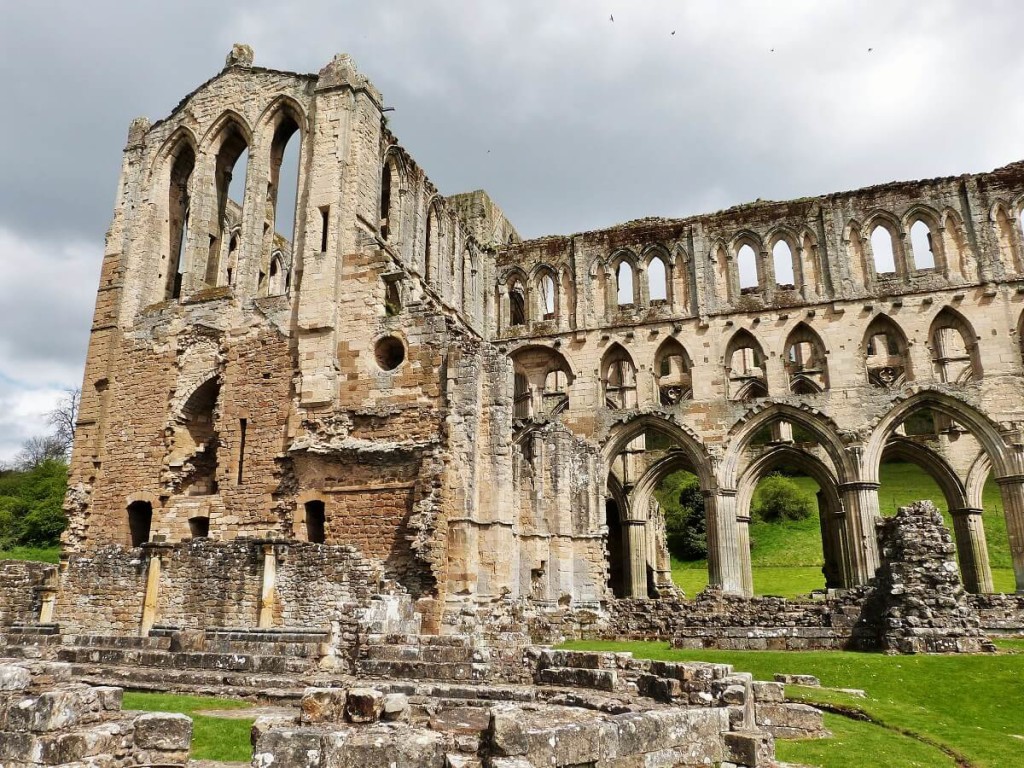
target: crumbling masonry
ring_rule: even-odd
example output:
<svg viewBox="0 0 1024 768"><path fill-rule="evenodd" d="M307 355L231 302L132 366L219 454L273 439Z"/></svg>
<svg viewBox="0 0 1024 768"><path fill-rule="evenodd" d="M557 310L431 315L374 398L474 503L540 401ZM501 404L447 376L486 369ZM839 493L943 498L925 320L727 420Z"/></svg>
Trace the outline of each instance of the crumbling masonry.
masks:
<svg viewBox="0 0 1024 768"><path fill-rule="evenodd" d="M1024 588L1024 384L1020 341L1024 303L1024 162L987 173L882 186L785 202L760 202L684 219L645 219L599 231L525 241L483 191L442 197L388 129L381 93L342 54L313 76L258 68L247 46L235 46L223 69L155 124L139 118L130 125L93 322L72 465L64 559L57 584L40 598L46 618L67 627L137 632L154 628L329 626L347 605L382 591L410 598L429 633L494 603L601 610L621 598L676 597L654 490L668 473L684 468L698 475L705 499L711 585L727 596L752 596L749 534L751 495L759 479L779 465L798 467L818 481L826 588L854 588L869 582L880 564L876 530L880 462L893 457L921 464L938 482L953 516L960 568L968 592L991 593L981 489L991 473L1002 493L1018 592ZM280 189L297 189L293 232L278 232ZM298 142L298 178L281 178L288 143ZM932 427L914 435L907 418L926 411ZM240 200L229 199L232 178L246 180Z"/></svg>

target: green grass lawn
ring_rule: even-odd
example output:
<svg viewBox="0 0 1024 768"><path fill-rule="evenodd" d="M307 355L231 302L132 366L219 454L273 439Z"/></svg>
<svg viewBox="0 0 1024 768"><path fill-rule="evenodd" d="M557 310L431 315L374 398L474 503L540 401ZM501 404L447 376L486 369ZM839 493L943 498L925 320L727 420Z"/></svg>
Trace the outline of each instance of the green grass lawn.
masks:
<svg viewBox="0 0 1024 768"><path fill-rule="evenodd" d="M226 719L194 714L198 710L239 709L251 707L248 702L222 698L137 692L124 692L123 710L138 710L158 712L184 713L193 719L192 759L241 762L248 763L252 757L250 734L254 719Z"/></svg>
<svg viewBox="0 0 1024 768"><path fill-rule="evenodd" d="M776 672L814 674L826 687L863 688L868 698L860 698L830 690L787 686L787 696L813 703L822 702L862 711L873 723L860 723L836 716L827 717L827 725L836 735L835 740L779 742L779 759L831 768L868 768L888 766L942 766L955 764L940 748L959 756L970 766L1000 768L1024 764L1024 641L1000 642L1000 655L954 656L902 656L841 652L674 651L664 643L582 641L570 643L566 647L590 650L632 651L638 657L678 661L690 660L732 663L738 670L752 672L757 679L771 679Z"/></svg>
<svg viewBox="0 0 1024 768"><path fill-rule="evenodd" d="M821 572L823 561L819 519L814 515L804 520L777 523L753 522L750 527L751 551L755 593L759 595L776 595L788 597L807 594L824 588L824 578ZM942 511L947 525L952 532L952 522L938 486L923 470L912 464L888 463L881 466L879 498L882 514L888 516L895 514L898 508L917 500L932 499ZM1002 504L997 485L990 479L985 486L983 495L984 509L983 519L993 574L994 587L997 592L1014 592L1015 583ZM673 580L690 598L707 586L707 561L672 561ZM819 486L809 477L793 477L793 481L812 498Z"/></svg>
<svg viewBox="0 0 1024 768"><path fill-rule="evenodd" d="M44 547L38 547L18 546L7 549L0 549L0 560L23 560L43 562L56 564L59 560L60 550L60 546Z"/></svg>

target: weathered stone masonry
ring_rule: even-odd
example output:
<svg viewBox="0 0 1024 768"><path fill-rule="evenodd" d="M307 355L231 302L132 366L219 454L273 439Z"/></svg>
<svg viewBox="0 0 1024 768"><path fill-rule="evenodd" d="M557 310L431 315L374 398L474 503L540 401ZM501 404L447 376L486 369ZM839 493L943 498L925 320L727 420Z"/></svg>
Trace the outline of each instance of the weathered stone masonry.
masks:
<svg viewBox="0 0 1024 768"><path fill-rule="evenodd" d="M313 76L255 68L249 48L236 45L221 71L156 123L137 118L129 132L93 322L68 497L69 524L56 614L64 621L146 624L270 626L317 620L281 551L302 552L313 595L318 555L328 563L365 562L410 595L431 631L452 623L460 610L497 600L598 609L614 598L671 595L668 555L653 490L668 473L683 468L697 474L706 500L711 584L727 595L752 595L748 524L757 480L781 464L800 467L819 482L826 587L851 588L866 584L878 568L878 466L889 457L919 463L937 480L953 515L960 567L969 592L992 592L980 493L992 473L1002 494L1019 591L1024 589L1024 373L1019 342L1024 301L1024 163L977 175L902 183L787 202L759 202L700 217L641 220L599 231L525 242L483 191L443 198L386 127L383 97L344 55ZM95 558L108 558L119 615L86 609L95 581L78 577ZM178 597L197 573L216 584L246 584L217 592L238 609ZM278 190L293 182L297 188L294 233L276 231ZM281 158L288 141L299 141L297 179L282 179ZM935 428L908 435L907 417L928 412ZM324 601L339 599L328 585L346 576L332 565L323 571ZM245 180L242 200L227 199L232 175ZM238 550L204 549L203 540Z"/></svg>

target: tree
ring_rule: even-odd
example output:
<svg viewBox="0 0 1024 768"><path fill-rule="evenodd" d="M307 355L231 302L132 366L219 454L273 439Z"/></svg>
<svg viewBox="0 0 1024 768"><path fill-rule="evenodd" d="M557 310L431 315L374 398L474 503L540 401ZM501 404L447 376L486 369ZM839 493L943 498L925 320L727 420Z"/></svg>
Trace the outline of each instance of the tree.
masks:
<svg viewBox="0 0 1024 768"><path fill-rule="evenodd" d="M785 520L801 520L811 516L814 508L811 499L790 479L778 473L773 473L762 480L758 487L753 506L753 514L765 522L779 522Z"/></svg>
<svg viewBox="0 0 1024 768"><path fill-rule="evenodd" d="M77 418L82 390L78 387L66 389L62 397L54 409L47 414L48 422L53 428L52 438L61 444L63 451L62 455L66 459L70 458L75 432Z"/></svg>
<svg viewBox="0 0 1024 768"><path fill-rule="evenodd" d="M707 556L706 524L703 498L698 479L687 471L678 471L665 478L654 494L665 516L668 549L672 555L683 560L700 560Z"/></svg>
<svg viewBox="0 0 1024 768"><path fill-rule="evenodd" d="M29 438L22 444L22 448L16 456L14 461L16 470L29 471L48 461L53 460L63 463L66 459L66 447L64 442L54 434L49 436L37 436Z"/></svg>

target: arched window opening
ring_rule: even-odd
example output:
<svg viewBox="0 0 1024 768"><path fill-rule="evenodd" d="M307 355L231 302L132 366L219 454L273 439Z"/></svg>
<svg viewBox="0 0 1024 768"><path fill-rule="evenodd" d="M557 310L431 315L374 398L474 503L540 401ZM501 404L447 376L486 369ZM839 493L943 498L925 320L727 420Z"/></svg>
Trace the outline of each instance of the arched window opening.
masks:
<svg viewBox="0 0 1024 768"><path fill-rule="evenodd" d="M532 396L528 379L525 373L516 371L514 375L513 400L513 420L526 420L532 418Z"/></svg>
<svg viewBox="0 0 1024 768"><path fill-rule="evenodd" d="M425 231L424 252L424 280L432 284L434 280L434 266L436 262L435 254L437 235L437 211L435 206L432 205L428 208Z"/></svg>
<svg viewBox="0 0 1024 768"><path fill-rule="evenodd" d="M884 315L876 318L869 326L865 337L864 348L869 382L874 386L882 388L890 388L899 387L911 379L906 339L899 327L890 319Z"/></svg>
<svg viewBox="0 0 1024 768"><path fill-rule="evenodd" d="M217 478L219 437L216 428L217 409L220 387L216 378L211 378L197 388L186 401L178 417L174 435L174 446L170 464L182 470L177 486L177 493L193 496L217 493Z"/></svg>
<svg viewBox="0 0 1024 768"><path fill-rule="evenodd" d="M283 265L283 261L280 253L275 253L271 258L269 274L269 295L274 296L285 294L285 271Z"/></svg>
<svg viewBox="0 0 1024 768"><path fill-rule="evenodd" d="M606 355L602 368L602 378L605 402L608 407L614 409L627 409L637 407L635 367L628 354L616 344Z"/></svg>
<svg viewBox="0 0 1024 768"><path fill-rule="evenodd" d="M150 540L152 520L152 504L145 501L134 501L128 507L128 523L131 546L135 548L139 547Z"/></svg>
<svg viewBox="0 0 1024 768"><path fill-rule="evenodd" d="M933 246L933 234L929 226L923 220L917 220L911 227L911 244L915 269L919 270L926 269L934 269L936 264Z"/></svg>
<svg viewBox="0 0 1024 768"><path fill-rule="evenodd" d="M665 264L661 257L655 256L650 262L648 266L648 280L649 298L652 303L659 302L663 302L667 300L667 272Z"/></svg>
<svg viewBox="0 0 1024 768"><path fill-rule="evenodd" d="M269 185L267 194L266 231L272 235L271 242L264 244L263 254L268 254L283 241L287 244L285 249L290 252L294 241L295 217L298 189L301 142L301 132L295 119L287 111L281 111L272 141Z"/></svg>
<svg viewBox="0 0 1024 768"><path fill-rule="evenodd" d="M616 271L617 289L617 304L620 306L626 306L634 304L634 275L632 267L629 263L623 260L619 264Z"/></svg>
<svg viewBox="0 0 1024 768"><path fill-rule="evenodd" d="M746 401L767 396L768 392L764 368L765 357L761 347L748 331L740 331L732 339L726 350L726 371L729 382L730 399L737 401Z"/></svg>
<svg viewBox="0 0 1024 768"><path fill-rule="evenodd" d="M185 253L188 239L190 212L189 184L196 160L194 151L189 144L183 143L175 158L171 169L168 200L168 258L165 288L165 299L178 299L181 294L183 274L186 268Z"/></svg>
<svg viewBox="0 0 1024 768"><path fill-rule="evenodd" d="M544 316L544 320L550 320L555 318L556 314L556 287L554 281L550 274L545 274L542 278L541 282Z"/></svg>
<svg viewBox="0 0 1024 768"><path fill-rule="evenodd" d="M393 164L390 160L384 164L382 172L381 184L379 225L381 235L384 240L388 240L390 231L391 205L391 194L394 170Z"/></svg>
<svg viewBox="0 0 1024 768"><path fill-rule="evenodd" d="M785 240L779 240L773 248L773 262L777 287L784 290L791 290L795 288L795 282L792 250L789 245Z"/></svg>
<svg viewBox="0 0 1024 768"><path fill-rule="evenodd" d="M209 247L206 267L205 282L211 286L220 285L222 249L227 233L241 227L243 220L243 207L247 178L249 150L246 140L237 127L231 126L224 137L216 157L215 176L217 206L216 221L209 235Z"/></svg>
<svg viewBox="0 0 1024 768"><path fill-rule="evenodd" d="M881 225L876 225L873 229L870 236L871 246L874 259L875 272L880 275L897 273L894 244L894 238L889 229Z"/></svg>
<svg viewBox="0 0 1024 768"><path fill-rule="evenodd" d="M554 415L563 411L568 407L568 395L567 390L570 382L567 373L562 370L552 370L546 374L542 396L544 412L548 415Z"/></svg>
<svg viewBox="0 0 1024 768"><path fill-rule="evenodd" d="M760 286L760 280L756 254L753 248L748 244L743 244L737 253L737 263L739 275L739 283L742 295L755 292Z"/></svg>
<svg viewBox="0 0 1024 768"><path fill-rule="evenodd" d="M725 302L734 298L732 295L733 290L729 272L729 258L724 247L720 245L715 249L713 257L714 275L717 297L720 301Z"/></svg>
<svg viewBox="0 0 1024 768"><path fill-rule="evenodd" d="M945 309L938 315L933 323L930 338L932 358L936 374L940 381L948 383L963 384L981 377L980 362L978 356L976 336L968 323L953 311Z"/></svg>
<svg viewBox="0 0 1024 768"><path fill-rule="evenodd" d="M304 507L306 540L311 543L321 544L325 543L326 522L325 515L325 505L323 501L313 500L305 503Z"/></svg>
<svg viewBox="0 0 1024 768"><path fill-rule="evenodd" d="M814 394L829 389L827 365L824 346L817 334L802 322L790 335L787 342L784 364L789 380L790 390L793 394L802 395Z"/></svg>
<svg viewBox="0 0 1024 768"><path fill-rule="evenodd" d="M188 520L190 534L193 539L202 538L209 538L210 517L205 516L197 516L193 517Z"/></svg>
<svg viewBox="0 0 1024 768"><path fill-rule="evenodd" d="M625 586L623 560L624 546L622 534L622 526L618 506L615 500L609 496L605 503L605 521L607 526L606 555L609 567L608 572L608 587L617 598L625 597Z"/></svg>
<svg viewBox="0 0 1024 768"><path fill-rule="evenodd" d="M525 325L527 321L526 306L526 297L525 290L520 282L516 280L512 284L508 291L510 312L510 317L509 321L511 326L518 326Z"/></svg>
<svg viewBox="0 0 1024 768"><path fill-rule="evenodd" d="M691 369L692 365L689 357L682 345L670 338L662 346L655 358L655 370L659 392L660 403L665 406L670 406L693 398Z"/></svg>

